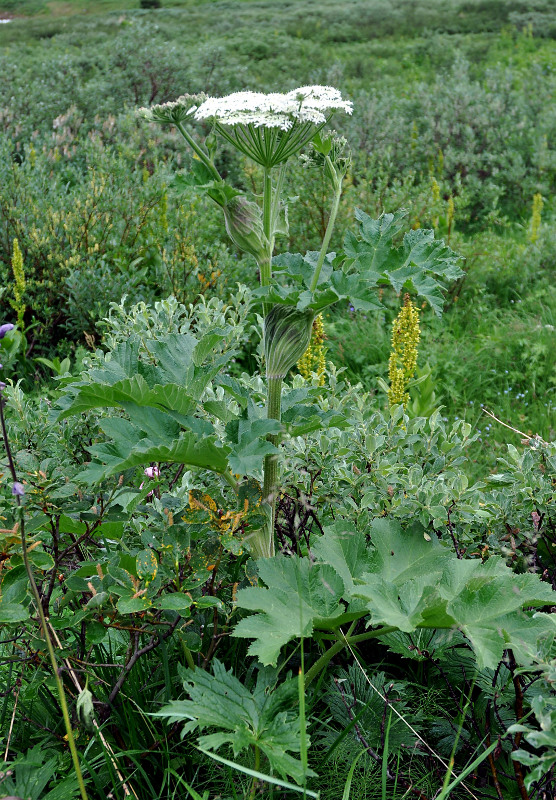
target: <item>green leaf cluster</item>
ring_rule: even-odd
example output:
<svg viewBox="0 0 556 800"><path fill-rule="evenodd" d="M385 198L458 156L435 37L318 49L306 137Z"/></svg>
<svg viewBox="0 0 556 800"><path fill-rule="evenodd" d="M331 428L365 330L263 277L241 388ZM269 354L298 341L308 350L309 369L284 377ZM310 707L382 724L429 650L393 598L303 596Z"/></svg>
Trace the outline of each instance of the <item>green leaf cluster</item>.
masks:
<svg viewBox="0 0 556 800"><path fill-rule="evenodd" d="M266 302L294 306L300 311L310 309L316 313L341 300L349 301L355 310L368 311L384 308L377 291L388 285L398 294L405 291L416 295L428 303L438 316L442 314L444 303L443 293L447 286L464 274L460 266L461 258L441 240L435 239L435 231L423 229L411 230L401 235L406 223L407 212L383 213L378 219L374 219L360 209L356 209L355 215L359 225L357 232L347 231L342 254L329 253L324 262L315 291L311 291L311 281L319 255L318 251L309 251L305 255L288 253L273 258L273 268L278 278L271 286L258 289L255 294Z"/></svg>
<svg viewBox="0 0 556 800"><path fill-rule="evenodd" d="M249 651L265 664L276 664L282 647L292 639L333 632L339 635L339 626L350 620L365 619L367 626L379 631L381 626L410 633L422 628L446 629L464 633L474 651L479 667L495 668L509 646L526 662L537 650L537 640L554 633L552 616L540 613L533 615L524 609L549 605L554 601L554 590L533 574L516 575L497 557L484 562L478 559L460 559L437 540L424 537L420 525L404 531L394 520L378 519L369 528L370 546L361 533L339 522L329 527L315 545L311 558L275 558L261 562L259 575L266 587L249 587L238 592L237 606L256 613L241 620L234 631L234 636L254 639Z"/></svg>
<svg viewBox="0 0 556 800"><path fill-rule="evenodd" d="M276 670L260 669L252 692L217 660L213 660L212 674L205 671L180 668L180 674L190 699L170 702L154 715L167 718L169 722L186 721L182 730L182 737L197 730L215 729L219 732L201 735L198 741L201 748L214 751L225 745L231 745L235 757L252 748L258 748L268 759L272 772L284 777L289 776L301 784L306 775L313 775L312 771L305 772L301 761L290 753L300 753L301 747L301 722L298 715L291 710L297 698L298 690L297 681L291 678L276 685Z"/></svg>

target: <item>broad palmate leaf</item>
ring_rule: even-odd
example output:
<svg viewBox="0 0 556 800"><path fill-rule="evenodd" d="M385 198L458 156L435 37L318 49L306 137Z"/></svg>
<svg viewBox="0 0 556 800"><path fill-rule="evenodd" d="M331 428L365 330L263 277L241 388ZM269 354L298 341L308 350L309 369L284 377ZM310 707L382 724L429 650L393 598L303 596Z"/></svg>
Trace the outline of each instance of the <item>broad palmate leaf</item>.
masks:
<svg viewBox="0 0 556 800"><path fill-rule="evenodd" d="M408 231L404 236L401 247L395 246L395 239L403 227L406 212L401 210L393 214L384 214L375 220L357 208L356 217L360 224L357 233L347 232L344 243L344 251L347 258L345 267L356 270L370 287L391 285L398 294L404 290L416 293L429 303L438 316L443 311L443 284L437 278L453 281L464 275L460 265L461 258L442 241L435 239L433 230L420 229Z"/></svg>
<svg viewBox="0 0 556 800"><path fill-rule="evenodd" d="M148 358L140 355L140 339L132 337L104 356L104 360L88 372L87 379L67 386L67 394L62 400L58 419L97 408L120 408L126 412L128 420L118 415L102 419L100 426L108 437L107 441L92 446L88 449L96 460L80 476L81 480L94 483L112 474L120 473L129 468L155 462L178 463L222 473L229 469L228 455L231 448L217 442L214 428L208 420L195 416L204 390L221 368L223 358L213 350L223 337L219 331L199 339L191 334L174 334L149 342ZM256 463L262 463L263 454Z"/></svg>
<svg viewBox="0 0 556 800"><path fill-rule="evenodd" d="M238 606L250 610L258 610L262 613L242 619L233 632L234 636L256 639L249 649L250 655L257 655L263 664L276 664L281 647L293 638L310 637L315 626L320 624L326 629L335 627L341 622L345 609L340 601L344 593L344 583L336 570L328 564L312 564L310 560L278 556L258 561L259 577L270 588L250 587L238 592Z"/></svg>
<svg viewBox="0 0 556 800"><path fill-rule="evenodd" d="M485 563L478 559L459 559L435 537L427 542L419 525L404 531L396 521L384 518L373 521L370 527L371 544L367 545L364 534L338 522L314 545L313 558L280 558L261 561L259 574L266 587L251 587L238 592L237 604L242 608L260 613L241 619L233 635L254 639L249 651L266 664L276 663L281 647L292 639L310 635L314 629L335 631L346 619L366 618L368 626L388 626L409 633L421 628L459 630L466 636L474 650L480 667L495 668L506 648L511 647L523 658L536 649L536 643L550 628L548 615L533 614L527 609L554 604L556 596L551 587L532 574L515 575L499 558L491 558Z"/></svg>
<svg viewBox="0 0 556 800"><path fill-rule="evenodd" d="M301 762L289 752L300 753L300 719L292 709L298 698L297 680L291 678L276 687L276 670L264 669L259 671L256 684L252 692L218 661L214 659L212 663L213 675L201 669L194 671L180 667L180 673L190 700L174 701L165 706L155 715L168 718L170 722L185 721L182 736L197 730L215 729L219 731L199 737L199 744L203 749L216 750L224 744L231 744L235 756L256 745L268 760L272 771L284 777L289 776L299 783L303 783L304 773ZM315 775L310 770L306 774Z"/></svg>

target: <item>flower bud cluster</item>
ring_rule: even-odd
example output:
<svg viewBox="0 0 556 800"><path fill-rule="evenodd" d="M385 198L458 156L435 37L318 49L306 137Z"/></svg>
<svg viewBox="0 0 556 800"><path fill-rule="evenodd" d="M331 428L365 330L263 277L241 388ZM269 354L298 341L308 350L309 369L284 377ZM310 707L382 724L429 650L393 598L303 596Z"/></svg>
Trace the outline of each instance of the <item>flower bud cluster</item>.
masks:
<svg viewBox="0 0 556 800"><path fill-rule="evenodd" d="M227 233L239 249L254 256L259 262L265 258L268 250L268 241L264 233L262 215L260 207L242 195L235 195L222 206Z"/></svg>
<svg viewBox="0 0 556 800"><path fill-rule="evenodd" d="M343 179L351 165L351 153L347 145L347 139L332 130L325 132L319 131L311 141L309 147L309 152L300 156L300 161L304 166L324 168L329 178L334 182L338 175ZM329 174L332 167L333 173Z"/></svg>
<svg viewBox="0 0 556 800"><path fill-rule="evenodd" d="M407 403L410 395L407 391L407 385L415 373L420 335L419 316L417 308L412 302L407 293L404 298L404 304L400 312L394 321L392 337L392 349L389 361L389 378L390 386L388 394L390 406Z"/></svg>
<svg viewBox="0 0 556 800"><path fill-rule="evenodd" d="M149 121L171 124L180 123L193 116L197 110L199 106L206 98L206 94L184 94L174 101L170 101L162 104L157 104L150 107L142 107L137 110L137 115Z"/></svg>

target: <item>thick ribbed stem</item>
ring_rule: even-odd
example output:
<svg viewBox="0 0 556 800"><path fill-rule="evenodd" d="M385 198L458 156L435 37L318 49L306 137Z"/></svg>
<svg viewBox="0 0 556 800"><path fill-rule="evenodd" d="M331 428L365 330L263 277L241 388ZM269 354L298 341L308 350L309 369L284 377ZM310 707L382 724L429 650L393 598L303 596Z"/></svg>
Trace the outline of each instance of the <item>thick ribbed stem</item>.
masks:
<svg viewBox="0 0 556 800"><path fill-rule="evenodd" d="M254 534L251 540L251 552L254 558L269 557L275 555L274 540L274 532L275 510L279 484L278 454L270 454L265 457L264 466L263 499L263 507L266 519L266 525ZM282 377L270 377L268 381L267 396L267 419L281 420L281 397ZM270 442L276 446L279 442L279 436L275 434L268 437Z"/></svg>
<svg viewBox="0 0 556 800"><path fill-rule="evenodd" d="M397 630L394 626L384 626L383 628L361 634L354 636L345 636L339 631L335 632L339 640L329 648L313 665L305 674L305 687L307 687L312 681L327 665L331 659L345 647L360 642L380 637Z"/></svg>
<svg viewBox="0 0 556 800"><path fill-rule="evenodd" d="M272 255L274 247L274 239L272 235L272 214L273 196L271 174L269 169L265 168L264 173L263 200L263 227L264 233L268 242L268 250L266 256L259 264L261 286L269 286L272 275L271 270Z"/></svg>

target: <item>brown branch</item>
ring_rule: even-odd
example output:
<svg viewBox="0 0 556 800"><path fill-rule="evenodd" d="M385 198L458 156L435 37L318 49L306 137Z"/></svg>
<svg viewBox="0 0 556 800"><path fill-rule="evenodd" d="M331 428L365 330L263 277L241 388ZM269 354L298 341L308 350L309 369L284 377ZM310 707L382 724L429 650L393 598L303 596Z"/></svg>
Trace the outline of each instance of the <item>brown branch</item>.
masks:
<svg viewBox="0 0 556 800"><path fill-rule="evenodd" d="M54 522L52 517L50 517L50 525L52 533L53 545L54 552L53 556L54 560L54 565L52 568L46 592L42 595L42 604L45 615L48 616L49 612L49 604L54 589L60 561L59 556L59 532L60 518L59 514L56 518L56 522Z"/></svg>
<svg viewBox="0 0 556 800"><path fill-rule="evenodd" d="M147 645L141 648L138 647L139 634L137 632L134 637L135 641L133 652L123 668L121 673L108 698L108 704L112 704L120 691L129 673L139 658L157 647L172 634L181 618L178 614L175 620L170 626L168 630L158 636L152 636Z"/></svg>
<svg viewBox="0 0 556 800"><path fill-rule="evenodd" d="M492 775L495 789L499 800L504 800L504 799L499 781L494 758L492 751L488 756L488 760ZM489 748L491 743L490 730L490 726L488 722L488 714L487 712L486 733L486 738L485 742L487 749Z"/></svg>

